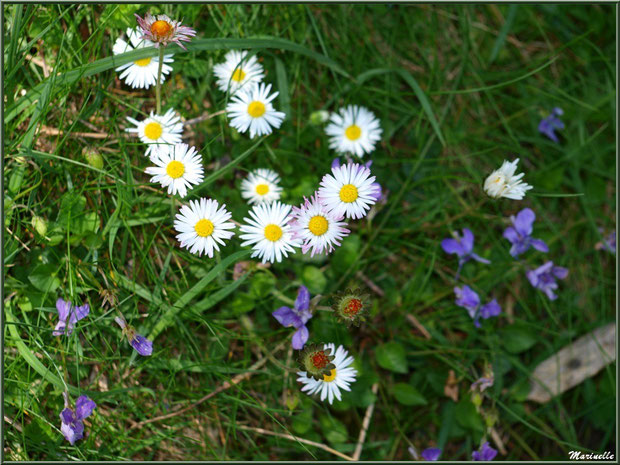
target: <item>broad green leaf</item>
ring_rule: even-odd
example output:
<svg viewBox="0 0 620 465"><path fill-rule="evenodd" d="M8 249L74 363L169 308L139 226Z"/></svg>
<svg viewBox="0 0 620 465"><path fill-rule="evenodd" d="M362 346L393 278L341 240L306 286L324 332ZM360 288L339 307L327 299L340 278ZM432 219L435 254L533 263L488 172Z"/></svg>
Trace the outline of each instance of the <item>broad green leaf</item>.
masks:
<svg viewBox="0 0 620 465"><path fill-rule="evenodd" d="M302 281L304 285L306 285L311 294L314 295L322 293L327 283L327 279L322 271L318 268L314 266L306 266L303 270L302 277Z"/></svg>
<svg viewBox="0 0 620 465"><path fill-rule="evenodd" d="M398 373L408 373L406 354L404 347L400 343L394 342L389 342L377 347L375 353L378 364L383 368Z"/></svg>
<svg viewBox="0 0 620 465"><path fill-rule="evenodd" d="M455 418L459 425L466 429L474 431L483 432L485 428L484 423L480 415L471 401L464 399L457 404L455 408Z"/></svg>
<svg viewBox="0 0 620 465"><path fill-rule="evenodd" d="M56 266L49 264L42 264L36 266L29 275L28 279L33 285L38 290L45 293L53 293L60 286L61 282L56 276L57 270Z"/></svg>
<svg viewBox="0 0 620 465"><path fill-rule="evenodd" d="M402 404L409 406L426 405L427 401L421 393L415 388L409 384L405 383L396 383L393 387L393 394L397 401Z"/></svg>
<svg viewBox="0 0 620 465"><path fill-rule="evenodd" d="M536 334L529 329L515 326L510 326L501 330L501 340L506 351L515 354L523 352L535 345L538 339Z"/></svg>

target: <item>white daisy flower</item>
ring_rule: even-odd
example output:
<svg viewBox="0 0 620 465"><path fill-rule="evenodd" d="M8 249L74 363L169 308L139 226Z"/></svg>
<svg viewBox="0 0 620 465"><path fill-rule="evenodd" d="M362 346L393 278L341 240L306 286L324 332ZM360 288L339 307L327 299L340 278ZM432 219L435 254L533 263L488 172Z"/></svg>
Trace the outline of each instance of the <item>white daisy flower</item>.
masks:
<svg viewBox="0 0 620 465"><path fill-rule="evenodd" d="M116 68L116 71L124 71L120 74L119 79L124 80L126 84L134 88L142 88L146 89L156 84L159 61L159 57L149 57L125 64ZM117 39L113 47L113 51L114 55L122 54L137 49L153 46L152 42L143 39L140 28L133 29L129 28L125 31L130 44L121 38ZM162 70L161 82L163 83L165 79L165 75L172 71L172 67L167 64L173 62L172 55L165 55Z"/></svg>
<svg viewBox="0 0 620 465"><path fill-rule="evenodd" d="M241 194L244 199L247 199L249 204L258 204L264 202L269 203L279 199L282 188L278 185L280 178L276 172L268 169L259 169L250 173L247 178L242 181L241 188Z"/></svg>
<svg viewBox="0 0 620 465"><path fill-rule="evenodd" d="M350 384L356 381L357 371L351 366L354 361L353 356L348 356L348 352L341 345L336 349L333 343L323 345L324 350L330 349L331 353L336 356L331 363L335 366L328 374L324 375L322 379L317 380L312 377L305 371L299 371L297 380L303 384L301 391L311 395L320 393L320 400L323 401L327 398L329 403L332 404L334 397L339 401L341 400L341 394L340 389L350 391Z"/></svg>
<svg viewBox="0 0 620 465"><path fill-rule="evenodd" d="M203 178L203 174L202 157L197 152L194 147L190 147L186 144L179 144L172 146L160 146L155 148L152 153L150 159L158 166L146 168L145 173L153 175L150 182L158 182L164 187L168 187L168 193L173 195L178 193L182 198L186 196L188 189L202 182Z"/></svg>
<svg viewBox="0 0 620 465"><path fill-rule="evenodd" d="M254 55L246 59L248 52L244 51L231 50L225 56L225 62L213 66L213 71L217 79L216 83L220 90L224 92L230 90L230 94L234 95L239 89L252 87L256 83L260 83L265 76L262 66Z"/></svg>
<svg viewBox="0 0 620 465"><path fill-rule="evenodd" d="M183 124L178 116L173 109L169 109L163 116L155 115L152 111L147 119L139 121L127 116L127 120L136 126L132 128L126 128L125 131L131 133L136 133L142 142L148 144L145 154L146 156L150 155L154 147L166 145L175 145L181 143L181 139L183 130Z"/></svg>
<svg viewBox="0 0 620 465"><path fill-rule="evenodd" d="M285 116L283 112L276 111L271 102L280 93L276 92L270 95L271 85L260 84L255 84L251 87L242 89L234 95L226 108L227 116L231 118L230 125L242 133L246 132L249 128L251 139L258 135L259 136L272 133L272 127L279 128Z"/></svg>
<svg viewBox="0 0 620 465"><path fill-rule="evenodd" d="M342 108L337 112L331 114L330 121L325 130L327 135L330 136L329 147L341 153L352 153L362 158L365 153L369 153L373 151L377 142L381 139L382 129L379 121L372 112L363 107L355 105L351 105Z"/></svg>
<svg viewBox="0 0 620 465"><path fill-rule="evenodd" d="M312 248L311 256L322 253L330 253L334 250L334 246L340 246L342 238L346 237L350 232L346 227L348 223L340 221L343 216L338 216L333 212L328 211L326 207L318 200L318 194L316 194L309 200L304 197L304 203L300 208L296 207L292 207L291 222L293 237L302 241L301 249L304 254Z"/></svg>
<svg viewBox="0 0 620 465"><path fill-rule="evenodd" d="M322 179L318 193L319 199L324 206L338 216L346 216L346 218L358 219L365 216L371 205L375 204L378 197L376 180L368 168L361 164L349 164L332 167L332 174L326 174Z"/></svg>
<svg viewBox="0 0 620 465"><path fill-rule="evenodd" d="M484 189L487 194L494 198L505 197L510 199L519 200L523 199L527 190L531 189L534 187L520 180L524 176L524 172L515 176L515 172L520 158L518 158L512 162L505 160L500 168L492 172L485 181L484 185Z"/></svg>
<svg viewBox="0 0 620 465"><path fill-rule="evenodd" d="M263 263L276 261L281 262L282 256L287 257L289 252L294 252L293 248L300 246L299 240L292 239L291 228L288 224L291 206L276 201L269 204L263 203L254 206L250 212L250 218L244 218L245 224L240 227L240 231L245 234L240 235L241 239L246 240L240 245L244 246L253 244L254 251L251 258L258 256Z"/></svg>
<svg viewBox="0 0 620 465"><path fill-rule="evenodd" d="M230 239L234 234L231 230L236 226L230 221L231 213L227 211L224 203L220 208L217 201L212 199L200 198L198 202L190 200L189 205L182 205L174 223L174 228L179 233L176 237L180 242L181 247L188 248L191 253L200 255L204 253L212 259L214 251L220 251L218 244L224 246L224 240Z"/></svg>

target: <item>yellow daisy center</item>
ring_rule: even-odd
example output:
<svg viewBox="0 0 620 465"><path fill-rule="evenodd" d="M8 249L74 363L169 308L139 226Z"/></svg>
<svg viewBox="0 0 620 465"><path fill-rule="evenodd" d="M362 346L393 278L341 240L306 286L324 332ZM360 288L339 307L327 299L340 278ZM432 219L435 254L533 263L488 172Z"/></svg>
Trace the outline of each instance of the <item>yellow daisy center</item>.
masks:
<svg viewBox="0 0 620 465"><path fill-rule="evenodd" d="M257 194L262 196L267 194L269 191L269 186L266 184L258 184L255 189Z"/></svg>
<svg viewBox="0 0 620 465"><path fill-rule="evenodd" d="M208 237L213 233L214 229L214 225L210 220L206 219L200 219L195 225L195 230L198 236L203 237Z"/></svg>
<svg viewBox="0 0 620 465"><path fill-rule="evenodd" d="M169 176L174 179L180 178L185 172L185 167L182 162L176 161L178 160L174 160L170 162L169 162L166 168L166 171Z"/></svg>
<svg viewBox="0 0 620 465"><path fill-rule="evenodd" d="M264 234L266 239L272 242L276 242L277 241L282 237L283 233L283 232L280 226L273 224L269 224L265 227L264 232Z"/></svg>
<svg viewBox="0 0 620 465"><path fill-rule="evenodd" d="M134 60L134 64L141 67L145 67L145 66L149 65L152 59L153 58L149 57L147 58L142 59L135 61Z"/></svg>
<svg viewBox="0 0 620 465"><path fill-rule="evenodd" d="M322 379L326 382L331 382L335 379L336 375L336 369L332 369L329 375L324 375L324 379Z"/></svg>
<svg viewBox="0 0 620 465"><path fill-rule="evenodd" d="M345 129L345 135L349 140L354 141L358 139L361 135L361 131L360 127L354 124Z"/></svg>
<svg viewBox="0 0 620 465"><path fill-rule="evenodd" d="M237 68L233 73L231 78L232 80L237 82L241 82L245 79L246 75L246 74L241 68Z"/></svg>
<svg viewBox="0 0 620 465"><path fill-rule="evenodd" d="M164 36L168 34L172 29L172 25L166 21L162 20L157 20L151 25L150 29L151 33L155 35L156 36Z"/></svg>
<svg viewBox="0 0 620 465"><path fill-rule="evenodd" d="M147 138L152 140L156 140L160 138L163 132L163 129L161 125L157 122L149 122L144 128L144 133Z"/></svg>
<svg viewBox="0 0 620 465"><path fill-rule="evenodd" d="M318 215L311 218L308 225L310 232L316 236L320 236L324 234L328 229L328 222L325 217Z"/></svg>
<svg viewBox="0 0 620 465"><path fill-rule="evenodd" d="M341 189L339 195L341 201L347 203L351 203L355 201L358 197L358 191L356 187L352 184L345 184Z"/></svg>
<svg viewBox="0 0 620 465"><path fill-rule="evenodd" d="M248 106L248 113L251 117L256 118L260 117L265 113L266 109L265 105L262 102L258 101L252 101Z"/></svg>

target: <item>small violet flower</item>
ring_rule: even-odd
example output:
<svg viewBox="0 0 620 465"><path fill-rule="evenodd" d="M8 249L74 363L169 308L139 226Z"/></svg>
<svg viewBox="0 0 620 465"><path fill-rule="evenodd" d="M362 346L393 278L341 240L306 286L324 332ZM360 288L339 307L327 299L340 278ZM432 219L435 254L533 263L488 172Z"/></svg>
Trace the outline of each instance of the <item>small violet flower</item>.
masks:
<svg viewBox="0 0 620 465"><path fill-rule="evenodd" d="M130 344L140 355L145 356L149 356L152 354L153 346L152 342L136 332L136 331L132 326L128 325L123 317L115 317L115 320L119 325L122 329L123 334L126 336Z"/></svg>
<svg viewBox="0 0 620 465"><path fill-rule="evenodd" d="M437 461L442 453L442 449L438 448L428 448L423 451L422 450L421 456L424 460L429 461Z"/></svg>
<svg viewBox="0 0 620 465"><path fill-rule="evenodd" d="M603 241L599 242L595 245L596 250L605 250L615 255L616 253L616 231L614 230L604 237ZM602 229L599 229L599 232L603 233Z"/></svg>
<svg viewBox="0 0 620 465"><path fill-rule="evenodd" d="M458 279L461 268L465 263L471 259L473 259L481 263L488 264L491 262L483 258L473 252L474 242L474 235L470 229L464 228L462 231L464 236L460 237L457 232L454 233L455 238L447 238L441 241L441 245L444 251L449 254L456 254L459 258L458 268L455 279Z"/></svg>
<svg viewBox="0 0 620 465"><path fill-rule="evenodd" d="M554 300L558 297L553 291L558 288L558 286L555 279L565 279L568 274L568 269L563 267L555 266L552 261L549 261L536 269L527 271L526 275L532 285L536 288L544 292L550 300Z"/></svg>
<svg viewBox="0 0 620 465"><path fill-rule="evenodd" d="M533 229L533 224L536 218L535 214L530 208L525 208L519 212L516 216L511 216L512 225L505 229L503 236L511 242L512 246L509 253L515 258L526 251L531 247L542 252L548 252L548 247L545 242L540 239L536 239L531 237Z"/></svg>
<svg viewBox="0 0 620 465"><path fill-rule="evenodd" d="M73 445L78 440L83 438L84 428L83 420L91 415L91 414L96 407L96 403L84 395L80 396L76 401L75 412L69 407L69 401L67 392L63 393L65 401L65 408L60 412L61 426L61 431L66 439Z"/></svg>
<svg viewBox="0 0 620 465"><path fill-rule="evenodd" d="M369 196L374 199L376 203L385 198L385 194L384 194L381 186L378 182L371 183L375 190L374 193ZM339 157L338 157L333 160L332 165L332 169L337 168L341 166ZM372 164L372 160L371 160L362 165L366 168L370 169Z"/></svg>
<svg viewBox="0 0 620 465"><path fill-rule="evenodd" d="M89 304L84 304L83 306L75 307L70 301L66 301L61 298L59 298L56 303L57 313L58 311L59 320L52 334L55 336L59 336L64 334L68 336L72 334L75 323L84 318L89 314Z"/></svg>
<svg viewBox="0 0 620 465"><path fill-rule="evenodd" d="M563 114L563 110L557 107L554 108L549 116L541 120L538 127L538 131L543 134L556 143L559 143L559 140L555 132L556 129L564 129L564 124L558 117Z"/></svg>
<svg viewBox="0 0 620 465"><path fill-rule="evenodd" d="M489 444L489 442L485 442L481 447L479 451L472 451L472 459L475 461L491 461L495 458L497 454L497 450L493 449Z"/></svg>
<svg viewBox="0 0 620 465"><path fill-rule="evenodd" d="M462 288L457 287L453 288L456 296L455 304L466 309L473 320L476 327L480 327L479 318L487 319L491 317L498 316L501 312L501 307L495 299L480 307L480 299L477 293L465 284Z"/></svg>
<svg viewBox="0 0 620 465"><path fill-rule="evenodd" d="M307 321L312 318L312 314L309 309L310 299L310 295L308 289L303 285L299 288L297 297L295 301L294 309L284 306L271 313L279 323L286 327L293 327L297 329L292 338L292 347L296 350L302 350L309 337L309 332L306 326Z"/></svg>

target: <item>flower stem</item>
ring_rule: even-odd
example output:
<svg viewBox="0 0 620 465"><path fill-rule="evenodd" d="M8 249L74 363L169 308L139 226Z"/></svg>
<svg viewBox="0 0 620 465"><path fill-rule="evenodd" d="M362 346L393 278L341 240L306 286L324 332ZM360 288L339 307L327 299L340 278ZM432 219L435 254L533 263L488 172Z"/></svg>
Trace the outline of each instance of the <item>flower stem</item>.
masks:
<svg viewBox="0 0 620 465"><path fill-rule="evenodd" d="M156 88L156 114L159 115L161 114L161 81L163 65L164 57L164 51L165 47L162 43L159 48L159 58L157 75Z"/></svg>

